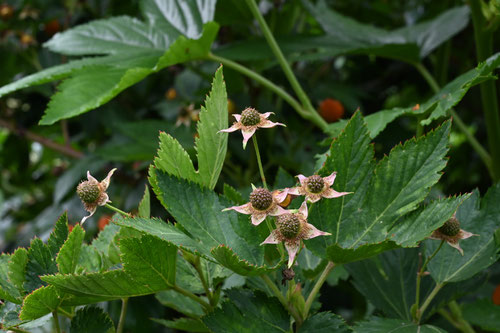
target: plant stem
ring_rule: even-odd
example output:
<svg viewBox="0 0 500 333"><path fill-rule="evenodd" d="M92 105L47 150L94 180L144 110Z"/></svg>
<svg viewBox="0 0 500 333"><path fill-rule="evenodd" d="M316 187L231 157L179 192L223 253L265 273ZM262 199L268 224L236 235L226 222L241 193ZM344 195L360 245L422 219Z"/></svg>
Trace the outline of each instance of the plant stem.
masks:
<svg viewBox="0 0 500 333"><path fill-rule="evenodd" d="M463 121L455 111L452 107L449 112L453 118L454 122L461 131L462 131L473 148L478 154L481 159L487 168L492 179L494 179L494 173L492 161L491 157L484 147L477 140L474 136L469 130ZM430 86L434 93L438 93L441 89L433 77L428 71L422 64L418 63L419 64L413 64Z"/></svg>
<svg viewBox="0 0 500 333"><path fill-rule="evenodd" d="M417 274L416 287L416 295L415 308L418 309L420 300L420 289L421 279L424 274L426 268L428 264L432 259L439 251L442 247L444 243L443 239L437 249L433 252L431 256L427 257L426 260L422 266ZM420 320L420 315L417 310L417 316L416 320Z"/></svg>
<svg viewBox="0 0 500 333"><path fill-rule="evenodd" d="M488 138L488 145L492 159L493 179L496 183L500 178L500 118L495 81L489 80L480 84L481 97ZM482 11L480 0L468 0L470 6L475 38L477 59L480 62L485 61L493 52L493 35L492 31L486 29L487 23Z"/></svg>
<svg viewBox="0 0 500 333"><path fill-rule="evenodd" d="M260 153L257 140L256 137L255 133L252 137L253 142L257 159L259 170L262 182L265 189L269 188L267 186L266 180L263 169L261 159Z"/></svg>
<svg viewBox="0 0 500 333"><path fill-rule="evenodd" d="M55 328L57 333L61 333L60 328L58 316L57 310L52 312Z"/></svg>
<svg viewBox="0 0 500 333"><path fill-rule="evenodd" d="M475 333L475 331L472 327L463 317L460 307L456 302L457 301L451 301L448 305L455 319L459 326L456 328L459 328L462 332L467 333Z"/></svg>
<svg viewBox="0 0 500 333"><path fill-rule="evenodd" d="M130 214L119 209L107 203L106 202L105 207L106 207L111 210L115 211L115 212L120 214L125 217L131 217L131 214Z"/></svg>
<svg viewBox="0 0 500 333"><path fill-rule="evenodd" d="M192 293L176 285L172 287L172 289L187 297L188 297L202 305L208 312L211 308L210 304L205 301L199 297Z"/></svg>
<svg viewBox="0 0 500 333"><path fill-rule="evenodd" d="M119 321L117 328L116 333L122 333L124 327L127 309L128 303L128 298L122 298L122 304L120 316Z"/></svg>
<svg viewBox="0 0 500 333"><path fill-rule="evenodd" d="M195 264L193 265L197 272L199 276L201 282L209 300L211 306L214 306L214 300L208 284L205 278L201 264L200 257L197 257Z"/></svg>
<svg viewBox="0 0 500 333"><path fill-rule="evenodd" d="M301 87L290 66L283 54L264 18L260 12L255 0L246 0L248 6L254 17L257 21L268 44L275 56L289 82L304 107L313 119L314 118L320 128L325 129L327 125L326 121L322 118L321 118L312 105L307 95Z"/></svg>
<svg viewBox="0 0 500 333"><path fill-rule="evenodd" d="M335 264L334 263L330 261L325 268L314 286L307 299L304 308L303 315L302 315L304 319L306 319L313 302L317 294L326 280L328 276L335 266Z"/></svg>
<svg viewBox="0 0 500 333"><path fill-rule="evenodd" d="M417 323L419 324L424 312L431 302L436 295L440 290L446 283L438 283L431 292L422 305L418 310L417 308Z"/></svg>
<svg viewBox="0 0 500 333"><path fill-rule="evenodd" d="M288 302L283 295L279 289L271 279L266 275L260 275L261 278L271 290L281 303L294 318L297 324L297 326L302 326L300 325L304 322L302 318L295 308L290 304Z"/></svg>

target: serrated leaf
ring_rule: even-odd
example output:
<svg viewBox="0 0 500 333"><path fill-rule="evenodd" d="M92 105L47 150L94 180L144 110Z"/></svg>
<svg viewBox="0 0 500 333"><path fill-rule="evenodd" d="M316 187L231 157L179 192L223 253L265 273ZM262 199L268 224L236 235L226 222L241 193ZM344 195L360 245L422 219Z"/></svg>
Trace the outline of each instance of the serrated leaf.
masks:
<svg viewBox="0 0 500 333"><path fill-rule="evenodd" d="M155 296L162 305L169 307L175 310L188 316L201 317L204 313L203 307L197 302L187 297L172 290L165 290L167 291L162 291L156 294Z"/></svg>
<svg viewBox="0 0 500 333"><path fill-rule="evenodd" d="M177 248L175 246L149 235L146 235L141 238L125 238L120 240L120 249L122 253L122 260L125 270L139 283L147 285L153 289L158 290L167 289L175 285Z"/></svg>
<svg viewBox="0 0 500 333"><path fill-rule="evenodd" d="M226 293L230 301L223 303L221 307L201 319L205 325L212 331L216 333L221 332L253 332L264 332L268 333L281 332L289 332L290 328L290 319L288 314L276 298L270 298L261 292L246 290L229 289Z"/></svg>
<svg viewBox="0 0 500 333"><path fill-rule="evenodd" d="M226 198L232 202L237 205L241 205L245 203L245 201L243 198L241 193L231 186L227 184L223 184L223 193Z"/></svg>
<svg viewBox="0 0 500 333"><path fill-rule="evenodd" d="M368 257L398 246L391 237L398 234L398 229L407 225L394 226L397 221L407 213L413 211L426 196L431 186L437 182L446 163L444 157L448 149L449 122L417 140L409 140L403 145L396 146L389 155L377 164L374 171L372 160L373 152L369 144L369 137L361 116L357 113L351 120L345 130L332 145L328 158L319 173L325 176L337 170L337 177L333 188L338 191L355 193L338 198L318 201L310 210L309 221L321 230L332 233L332 237L320 237L306 242L307 246L318 255L336 262L347 262ZM415 235L414 243L423 239L429 230L425 229L422 235Z"/></svg>
<svg viewBox="0 0 500 333"><path fill-rule="evenodd" d="M22 309L20 313L20 319L25 320L33 320L41 317L49 313L54 312L58 308L62 301L58 291L54 286L46 286L38 289L34 291L24 299Z"/></svg>
<svg viewBox="0 0 500 333"><path fill-rule="evenodd" d="M40 278L41 275L49 274L53 274L58 271L55 259L49 248L49 246L44 244L40 239L36 238L31 241L30 247L28 250L28 261L26 265L26 272L24 288L27 292L31 292L46 284Z"/></svg>
<svg viewBox="0 0 500 333"><path fill-rule="evenodd" d="M9 263L11 256L3 253L0 257L0 298L14 303L20 303L22 298L20 291L16 287L16 286L9 281L8 273L9 271Z"/></svg>
<svg viewBox="0 0 500 333"><path fill-rule="evenodd" d="M80 251L80 256L76 273L79 274L95 272L101 270L101 257L99 253L95 247L86 244L82 244L82 247Z"/></svg>
<svg viewBox="0 0 500 333"><path fill-rule="evenodd" d="M261 275L269 272L277 268L280 263L273 267L261 266L249 263L248 261L240 259L240 257L230 248L224 245L220 245L212 249L211 252L213 256L220 264L238 274L244 276L250 276Z"/></svg>
<svg viewBox="0 0 500 333"><path fill-rule="evenodd" d="M19 248L11 255L8 267L8 278L17 288L20 292L24 291L23 285L25 281L25 273L26 265L28 261L28 251L24 248Z"/></svg>
<svg viewBox="0 0 500 333"><path fill-rule="evenodd" d="M121 228L115 224L110 223L106 225L104 229L99 233L97 238L92 242L92 246L98 251L106 258L109 259L110 255L110 246L114 246L113 241L115 237L118 233Z"/></svg>
<svg viewBox="0 0 500 333"><path fill-rule="evenodd" d="M404 322L399 319L394 319L375 317L373 317L369 320L357 323L353 328L354 333L385 333L389 332L394 333L445 333L447 332L435 326L427 325L418 325L414 323Z"/></svg>
<svg viewBox="0 0 500 333"><path fill-rule="evenodd" d="M472 324L480 327L485 330L489 331L496 332L500 326L500 307L492 302L490 299L480 299L471 303L465 304L462 309L462 312L465 320Z"/></svg>
<svg viewBox="0 0 500 333"><path fill-rule="evenodd" d="M139 204L138 211L138 215L139 217L148 218L150 217L150 194L148 186L146 184L144 194Z"/></svg>
<svg viewBox="0 0 500 333"><path fill-rule="evenodd" d="M100 308L93 306L89 306L91 307L86 307L77 311L75 315L71 321L70 333L85 333L89 332L98 333L110 333L114 332L114 325L107 313L106 313Z"/></svg>
<svg viewBox="0 0 500 333"><path fill-rule="evenodd" d="M51 233L47 242L48 249L50 250L51 254L55 257L66 240L68 236L68 222L67 213L65 212L57 221L55 225L54 229Z"/></svg>
<svg viewBox="0 0 500 333"><path fill-rule="evenodd" d="M61 248L56 259L58 266L59 273L66 274L70 274L75 272L77 265L79 261L82 244L85 235L85 231L83 229L80 225L75 225L68 238Z"/></svg>
<svg viewBox="0 0 500 333"><path fill-rule="evenodd" d="M165 326L176 330L180 330L188 332L209 332L208 328L201 321L196 319L186 318L181 318L173 320L168 320L162 319L152 318L150 319L154 321Z"/></svg>
<svg viewBox="0 0 500 333"><path fill-rule="evenodd" d="M222 66L216 72L212 84L211 92L205 101L205 107L201 107L200 120L197 125L199 137L196 138L195 145L197 151L198 165L198 170L201 183L210 189L214 188L220 175L226 154L228 136L217 132L228 127L228 101L225 83L223 77Z"/></svg>
<svg viewBox="0 0 500 333"><path fill-rule="evenodd" d="M321 312L312 316L305 321L298 331L300 333L314 333L327 332L344 333L351 332L351 330L346 324L344 320L339 316L329 312Z"/></svg>
<svg viewBox="0 0 500 333"><path fill-rule="evenodd" d="M464 252L463 256L455 249L445 244L434 258L429 264L428 269L436 282L455 282L464 280L471 277L497 261L499 257L499 250L495 243L494 233L500 226L500 221L498 217L500 214L500 207L498 203L500 199L500 185L496 184L490 188L482 200L480 200L477 190L459 208L456 215L462 229L478 235L460 241L459 243ZM429 255L439 246L439 241L435 240L427 240L425 244L427 254Z"/></svg>

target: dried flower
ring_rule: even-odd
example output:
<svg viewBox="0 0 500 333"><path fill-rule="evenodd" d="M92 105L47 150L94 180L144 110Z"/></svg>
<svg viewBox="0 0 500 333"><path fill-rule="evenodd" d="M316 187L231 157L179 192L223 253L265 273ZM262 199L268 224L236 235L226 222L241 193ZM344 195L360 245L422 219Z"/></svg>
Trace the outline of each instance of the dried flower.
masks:
<svg viewBox="0 0 500 333"><path fill-rule="evenodd" d="M285 126L284 124L280 123L276 123L271 121L267 119L273 113L269 112L262 114L257 111L253 108L247 108L240 114L233 114L236 120L231 127L227 129L221 130L218 132L233 132L238 130L242 130L243 140L243 148L245 149L248 141L252 136L258 128L270 128L274 127L278 125Z"/></svg>
<svg viewBox="0 0 500 333"><path fill-rule="evenodd" d="M105 179L99 182L87 171L87 180L80 183L77 188L77 193L84 205L85 210L91 214L82 219L81 222L82 224L90 217L94 214L98 205L103 206L110 201L106 191L109 185L111 176L115 172L116 168L113 168L108 174Z"/></svg>
<svg viewBox="0 0 500 333"><path fill-rule="evenodd" d="M449 220L445 222L443 226L433 232L429 239L437 239L446 241L448 244L459 251L462 256L464 254L459 244L460 239L466 239L472 236L478 236L460 228L460 223L457 219L455 213Z"/></svg>
<svg viewBox="0 0 500 333"><path fill-rule="evenodd" d="M318 236L331 235L330 233L321 231L307 222L308 211L306 201L304 201L299 209L297 213L289 213L279 216L276 221L277 228L271 232L271 233L261 245L266 244L277 244L281 242L284 243L289 255L288 267L291 267L300 248L301 240L304 240L314 238Z"/></svg>
<svg viewBox="0 0 500 333"><path fill-rule="evenodd" d="M287 196L287 191L278 191L278 190L271 192L269 190L262 188L255 188L250 195L250 199L248 203L240 206L235 206L224 209L223 211L234 210L240 213L251 215L252 225L259 225L268 215L273 216L280 216L289 212L278 205L285 200Z"/></svg>
<svg viewBox="0 0 500 333"><path fill-rule="evenodd" d="M336 172L333 172L332 174L326 177L320 177L319 175L315 175L308 177L306 177L301 174L297 176L300 182L300 186L288 190L288 193L294 195L305 195L307 200L313 203L318 201L322 198L334 198L346 195L353 192L338 192L332 189L331 187L333 184L336 176Z"/></svg>

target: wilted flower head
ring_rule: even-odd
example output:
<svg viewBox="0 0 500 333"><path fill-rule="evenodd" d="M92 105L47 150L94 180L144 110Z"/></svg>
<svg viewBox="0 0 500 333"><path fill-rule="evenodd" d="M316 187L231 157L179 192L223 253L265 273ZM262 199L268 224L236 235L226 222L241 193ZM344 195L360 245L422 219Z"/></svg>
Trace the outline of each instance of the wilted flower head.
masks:
<svg viewBox="0 0 500 333"><path fill-rule="evenodd" d="M113 168L108 174L105 179L99 182L87 171L87 180L80 183L77 188L77 193L84 205L85 210L91 214L81 220L82 225L85 221L85 220L92 216L95 212L98 205L103 206L110 201L106 191L109 185L111 176L115 172L116 168Z"/></svg>
<svg viewBox="0 0 500 333"><path fill-rule="evenodd" d="M289 213L281 215L277 218L276 223L277 228L271 232L271 233L261 245L266 244L276 244L283 242L289 254L288 267L291 268L301 244L301 240L309 239L324 235L331 235L330 233L321 231L307 222L308 211L306 201L304 201L299 209L297 213Z"/></svg>
<svg viewBox="0 0 500 333"><path fill-rule="evenodd" d="M459 244L460 239L466 239L472 236L478 236L460 228L460 223L457 219L455 213L449 220L445 222L443 226L433 232L429 239L438 239L446 241L448 244L459 251L462 256L464 254Z"/></svg>
<svg viewBox="0 0 500 333"><path fill-rule="evenodd" d="M338 192L332 189L331 187L333 184L336 177L336 172L333 172L332 174L326 177L322 177L318 175L314 175L307 177L301 174L297 176L300 182L300 185L301 186L289 189L288 192L293 195L305 195L307 200L313 203L318 201L322 198L334 198L344 196L353 192Z"/></svg>
<svg viewBox="0 0 500 333"><path fill-rule="evenodd" d="M289 212L278 205L285 200L287 196L287 191L278 191L278 190L271 192L269 190L262 188L255 188L250 195L250 201L243 205L230 207L223 210L223 211L234 210L240 213L251 215L252 224L259 225L268 215L273 216L278 216Z"/></svg>
<svg viewBox="0 0 500 333"><path fill-rule="evenodd" d="M278 125L285 126L284 124L280 123L276 123L271 121L267 119L273 113L269 112L262 114L253 108L247 108L240 114L233 114L236 120L231 127L227 129L221 130L218 132L233 132L238 130L242 130L243 140L243 148L245 149L246 145L248 141L252 136L258 128L270 128Z"/></svg>

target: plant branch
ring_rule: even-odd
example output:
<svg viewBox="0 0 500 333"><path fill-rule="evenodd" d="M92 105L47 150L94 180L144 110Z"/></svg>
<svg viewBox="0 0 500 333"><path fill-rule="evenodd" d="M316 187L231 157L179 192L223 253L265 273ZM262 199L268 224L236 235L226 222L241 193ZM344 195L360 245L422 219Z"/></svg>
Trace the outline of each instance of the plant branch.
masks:
<svg viewBox="0 0 500 333"><path fill-rule="evenodd" d="M55 142L47 138L41 136L28 130L22 129L24 128L17 127L12 123L2 119L0 119L0 127L4 127L12 133L21 137L25 137L30 140L37 142L46 147L59 152L73 158L80 159L85 155L81 152L77 151L69 146L63 145Z"/></svg>
<svg viewBox="0 0 500 333"><path fill-rule="evenodd" d="M120 214L124 217L131 217L131 214L123 211L113 206L108 203L107 202L104 206L109 209L115 212Z"/></svg>
<svg viewBox="0 0 500 333"><path fill-rule="evenodd" d="M463 132L470 144L477 153L487 168L491 177L494 179L494 173L492 161L491 157L487 151L479 142L469 130L463 121L453 108L449 110L449 112L458 128ZM424 78L432 89L434 93L438 93L441 90L435 79L421 63L417 64L413 64L415 67Z"/></svg>
<svg viewBox="0 0 500 333"><path fill-rule="evenodd" d="M307 298L304 308L303 313L303 318L306 319L313 302L317 294L326 280L328 276L335 266L334 262L329 261L327 265L318 279L312 290Z"/></svg>
<svg viewBox="0 0 500 333"><path fill-rule="evenodd" d="M265 176L262 165L260 153L257 140L256 137L255 133L252 137L253 142L258 164L260 174L263 185L266 190L268 188L267 185Z"/></svg>
<svg viewBox="0 0 500 333"><path fill-rule="evenodd" d="M444 286L447 283L438 283L433 289L422 305L417 311L418 316L417 319L417 323L420 323L420 321L425 311L430 304L433 299L437 294Z"/></svg>
<svg viewBox="0 0 500 333"><path fill-rule="evenodd" d="M124 327L127 309L128 303L128 298L122 298L122 304L120 316L119 321L117 328L116 333L122 333Z"/></svg>
<svg viewBox="0 0 500 333"><path fill-rule="evenodd" d="M199 297L189 291L184 289L176 285L172 287L172 289L187 297L188 297L202 305L205 309L205 310L209 311L211 308L210 304L205 301Z"/></svg>
<svg viewBox="0 0 500 333"><path fill-rule="evenodd" d="M193 266L197 272L206 294L209 300L211 306L215 306L214 301L212 293L206 280L201 265L200 257L196 257L196 260Z"/></svg>
<svg viewBox="0 0 500 333"><path fill-rule="evenodd" d="M452 313L454 318L458 324L458 329L465 333L475 333L475 331L472 327L463 317L460 307L456 302L457 301L451 301L448 305Z"/></svg>
<svg viewBox="0 0 500 333"><path fill-rule="evenodd" d="M273 281L266 275L260 275L261 278L272 291L273 293L278 299L281 303L294 318L297 324L297 326L301 326L303 320L302 318L295 308L290 304L288 302Z"/></svg>
<svg viewBox="0 0 500 333"><path fill-rule="evenodd" d="M52 312L55 328L56 332L59 333L61 332L60 327L59 320L57 312L57 310Z"/></svg>

